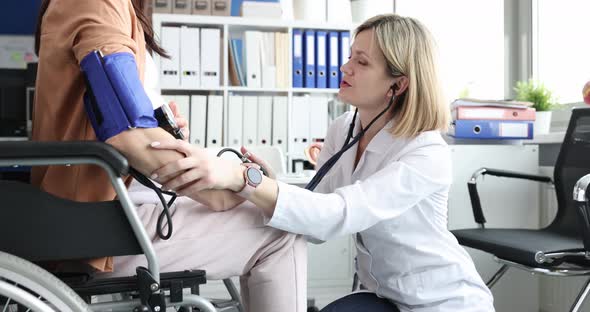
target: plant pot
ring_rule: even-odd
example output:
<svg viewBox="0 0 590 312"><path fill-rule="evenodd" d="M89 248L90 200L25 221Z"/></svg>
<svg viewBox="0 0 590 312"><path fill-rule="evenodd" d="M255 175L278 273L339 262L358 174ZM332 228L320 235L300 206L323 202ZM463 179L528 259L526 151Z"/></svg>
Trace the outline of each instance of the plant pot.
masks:
<svg viewBox="0 0 590 312"><path fill-rule="evenodd" d="M534 134L535 136L544 134L548 134L550 131L551 120L552 112L550 111L540 111L536 112L536 119L534 123Z"/></svg>

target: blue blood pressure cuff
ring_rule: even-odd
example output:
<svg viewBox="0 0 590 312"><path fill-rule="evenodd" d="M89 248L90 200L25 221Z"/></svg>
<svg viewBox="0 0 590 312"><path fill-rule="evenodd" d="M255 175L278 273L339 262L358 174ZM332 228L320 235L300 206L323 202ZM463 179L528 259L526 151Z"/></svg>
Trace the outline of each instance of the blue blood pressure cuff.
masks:
<svg viewBox="0 0 590 312"><path fill-rule="evenodd" d="M84 106L98 139L103 142L112 137L130 128L158 128L158 122L155 118L152 104L145 91L139 78L134 55L126 52L116 53L104 56L98 51L93 51L82 60L80 65L86 82L87 91L84 97Z"/></svg>

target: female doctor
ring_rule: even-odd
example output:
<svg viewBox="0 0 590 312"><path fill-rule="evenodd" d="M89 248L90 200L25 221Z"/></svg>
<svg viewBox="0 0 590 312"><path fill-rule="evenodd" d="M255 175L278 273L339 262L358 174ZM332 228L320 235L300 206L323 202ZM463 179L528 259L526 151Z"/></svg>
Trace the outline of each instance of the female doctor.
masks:
<svg viewBox="0 0 590 312"><path fill-rule="evenodd" d="M318 168L333 165L326 174L324 169L318 170L318 175L325 175L320 182L316 177L310 184L318 183L315 192L282 183L256 173L256 168L248 168L208 157L203 151L180 141L173 143L152 143L153 148L178 150L188 157L171 163L153 172L163 180L180 172L184 173L162 185L185 195L204 189L231 189L255 204L267 217L269 226L324 241L343 235L354 234L357 250L357 271L363 292L357 292L331 303L322 311L494 311L492 295L479 276L470 257L447 229L447 202L451 179L451 162L449 150L440 133L449 123L448 108L441 94L434 58L434 45L428 30L415 19L392 14L373 17L357 28L350 60L340 68L343 73L339 94L340 99L355 106L357 111L347 113L335 120L328 131L318 162ZM222 176L215 171L221 165L235 167L235 175ZM340 150L344 146L350 147L336 162ZM261 162L254 155L252 161Z"/></svg>

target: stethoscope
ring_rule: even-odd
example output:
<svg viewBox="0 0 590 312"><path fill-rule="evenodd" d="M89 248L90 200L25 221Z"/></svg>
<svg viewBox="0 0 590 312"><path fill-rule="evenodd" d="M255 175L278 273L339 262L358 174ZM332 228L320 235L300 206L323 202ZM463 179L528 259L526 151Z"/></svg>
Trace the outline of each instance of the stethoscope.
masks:
<svg viewBox="0 0 590 312"><path fill-rule="evenodd" d="M306 186L305 189L312 191L314 190L324 177L335 164L344 153L358 142L373 124L383 115L389 110L392 105L395 98L396 85L394 83L389 89L393 91L394 95L393 94L386 108L382 111L368 124L366 128L361 127L361 131L353 138L353 133L355 125L356 118L358 113L358 108L356 108L354 113L353 118L349 126L349 129L346 140L340 150L329 159L325 163L317 172L312 179Z"/></svg>

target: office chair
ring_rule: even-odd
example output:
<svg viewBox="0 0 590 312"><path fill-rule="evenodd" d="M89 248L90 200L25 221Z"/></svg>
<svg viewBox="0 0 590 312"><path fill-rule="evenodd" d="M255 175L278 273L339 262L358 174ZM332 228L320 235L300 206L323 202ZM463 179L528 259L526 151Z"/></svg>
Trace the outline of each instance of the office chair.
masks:
<svg viewBox="0 0 590 312"><path fill-rule="evenodd" d="M515 267L532 273L556 276L590 276L590 226L587 207L582 209L581 203L587 204L587 198L580 199L582 185L587 185L590 171L590 108L578 108L573 111L555 166L553 179L548 177L494 169L482 168L476 171L468 183L468 188L475 220L480 226L476 229L462 229L452 231L461 245L491 253L502 266L487 283L490 289L505 274L509 267ZM539 229L494 229L485 227L486 221L477 190L477 179L483 175L531 180L546 183L554 183L557 197L558 209L555 219L547 227ZM590 279L588 279L569 311L578 311L590 289ZM578 190L576 199L571 195L574 189ZM582 177L582 181L576 184Z"/></svg>
<svg viewBox="0 0 590 312"><path fill-rule="evenodd" d="M199 286L206 283L205 271L200 270L160 273L157 259L149 238L130 199L122 179L128 172L128 161L109 145L97 142L0 142L0 167L11 166L63 165L92 164L99 166L106 171L117 194L118 200L92 203L81 203L55 197L31 185L13 181L0 181L0 196L2 203L0 222L0 305L4 310L15 301L37 311L93 311L111 310L118 311L165 311L167 306L180 306L185 312L194 307L201 312L208 312L233 308L240 308L237 290L225 281L233 300L212 303L198 295ZM118 278L96 279L87 274L60 275L61 281L30 262L60 261L64 259L85 259L109 256L138 255L146 255L148 267L137 267L135 276ZM124 294L122 300L90 304L90 297L102 294ZM183 289L191 289L191 294L184 294Z"/></svg>

